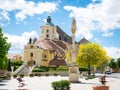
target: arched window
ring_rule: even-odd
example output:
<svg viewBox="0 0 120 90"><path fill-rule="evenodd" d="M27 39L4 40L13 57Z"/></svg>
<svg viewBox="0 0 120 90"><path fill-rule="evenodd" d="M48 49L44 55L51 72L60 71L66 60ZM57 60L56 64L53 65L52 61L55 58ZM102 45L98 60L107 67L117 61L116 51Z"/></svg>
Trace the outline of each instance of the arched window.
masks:
<svg viewBox="0 0 120 90"><path fill-rule="evenodd" d="M46 32L48 33L49 31L47 28Z"/></svg>
<svg viewBox="0 0 120 90"><path fill-rule="evenodd" d="M30 56L31 57L33 57L33 53L31 51Z"/></svg>
<svg viewBox="0 0 120 90"><path fill-rule="evenodd" d="M47 58L47 55L42 54L42 56L43 58Z"/></svg>
<svg viewBox="0 0 120 90"><path fill-rule="evenodd" d="M61 36L59 36L59 40L61 40Z"/></svg>
<svg viewBox="0 0 120 90"><path fill-rule="evenodd" d="M46 37L49 38L49 35L47 33Z"/></svg>
<svg viewBox="0 0 120 90"><path fill-rule="evenodd" d="M64 41L67 42L67 38L65 36Z"/></svg>

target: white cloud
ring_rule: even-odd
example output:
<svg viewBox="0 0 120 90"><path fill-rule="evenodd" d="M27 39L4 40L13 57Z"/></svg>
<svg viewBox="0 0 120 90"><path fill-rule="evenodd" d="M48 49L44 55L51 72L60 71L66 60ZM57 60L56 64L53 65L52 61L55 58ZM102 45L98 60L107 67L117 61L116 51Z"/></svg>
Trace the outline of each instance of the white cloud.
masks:
<svg viewBox="0 0 120 90"><path fill-rule="evenodd" d="M106 34L106 31L103 35L103 36L108 37L109 36L113 36L113 32L107 32Z"/></svg>
<svg viewBox="0 0 120 90"><path fill-rule="evenodd" d="M1 11L0 14L0 25L3 26L9 24L10 19L9 16L8 12L5 11Z"/></svg>
<svg viewBox="0 0 120 90"><path fill-rule="evenodd" d="M22 21L28 17L26 16L32 16L36 14L43 14L45 12L54 12L57 8L58 3L50 2L44 2L46 3L40 2L36 3L32 1L18 0L1 0L0 3L0 8L1 10L5 10L6 12L10 12L15 11L16 13L16 15L15 16L18 21Z"/></svg>
<svg viewBox="0 0 120 90"><path fill-rule="evenodd" d="M8 37L8 43L9 41L12 45L10 49L9 53L21 53L22 49L23 51L24 45L26 45L28 42L30 37L34 38L37 37L38 39L38 35L36 31L31 31L33 32L25 32L20 36L8 34L4 34Z"/></svg>
<svg viewBox="0 0 120 90"><path fill-rule="evenodd" d="M83 8L83 7L68 6L64 6L64 9L68 10L69 12L70 10L70 15L68 16L72 17L76 17L75 18L77 22L77 31L76 36L80 36L83 35L88 39L92 38L93 37L92 32L92 31L96 31L103 32L103 36L111 36L114 34L111 31L117 28L120 28L120 9L119 11L120 5L120 0L101 0L101 3L92 3L88 5L89 6ZM92 0L95 1L97 0Z"/></svg>
<svg viewBox="0 0 120 90"><path fill-rule="evenodd" d="M110 58L115 58L115 59L120 57L120 48L114 47L104 47L104 48L107 52L108 56L112 57Z"/></svg>

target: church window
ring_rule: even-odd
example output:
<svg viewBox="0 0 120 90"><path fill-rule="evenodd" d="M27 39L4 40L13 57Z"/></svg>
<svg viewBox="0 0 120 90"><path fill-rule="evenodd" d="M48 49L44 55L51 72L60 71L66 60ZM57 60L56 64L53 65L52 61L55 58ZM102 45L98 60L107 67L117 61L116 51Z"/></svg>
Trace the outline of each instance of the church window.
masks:
<svg viewBox="0 0 120 90"><path fill-rule="evenodd" d="M49 31L50 30L46 30L47 34Z"/></svg>
<svg viewBox="0 0 120 90"><path fill-rule="evenodd" d="M33 53L30 53L30 57L33 57Z"/></svg>
<svg viewBox="0 0 120 90"><path fill-rule="evenodd" d="M59 36L59 40L61 40L61 36Z"/></svg>
<svg viewBox="0 0 120 90"><path fill-rule="evenodd" d="M49 35L47 33L46 37L49 38Z"/></svg>
<svg viewBox="0 0 120 90"><path fill-rule="evenodd" d="M48 56L43 54L42 57L44 58L48 58L46 57Z"/></svg>
<svg viewBox="0 0 120 90"><path fill-rule="evenodd" d="M48 57L46 56L48 55L44 55L44 58Z"/></svg>
<svg viewBox="0 0 120 90"><path fill-rule="evenodd" d="M67 42L67 38L65 36L64 41Z"/></svg>

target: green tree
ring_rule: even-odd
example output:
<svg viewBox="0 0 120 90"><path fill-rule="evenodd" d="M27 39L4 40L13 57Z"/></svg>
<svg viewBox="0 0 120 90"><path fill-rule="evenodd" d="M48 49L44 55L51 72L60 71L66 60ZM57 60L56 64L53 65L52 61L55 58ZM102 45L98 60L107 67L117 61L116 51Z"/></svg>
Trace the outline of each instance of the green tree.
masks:
<svg viewBox="0 0 120 90"><path fill-rule="evenodd" d="M18 69L23 63L23 61L19 60L12 60L11 62L11 66L15 67L14 68L14 70Z"/></svg>
<svg viewBox="0 0 120 90"><path fill-rule="evenodd" d="M110 68L114 69L118 66L117 65L115 61L116 60L112 58L109 63Z"/></svg>
<svg viewBox="0 0 120 90"><path fill-rule="evenodd" d="M117 59L117 67L120 68L120 57L118 58Z"/></svg>
<svg viewBox="0 0 120 90"><path fill-rule="evenodd" d="M8 51L10 48L11 44L7 42L7 36L6 38L2 32L2 29L0 27L0 69L3 69L1 70L6 69L7 69L7 63L8 59L7 61L7 55Z"/></svg>
<svg viewBox="0 0 120 90"><path fill-rule="evenodd" d="M77 63L80 67L83 66L88 67L88 75L92 74L91 73L90 70L91 66L94 67L99 67L97 66L102 65L102 63L109 60L108 56L106 55L106 51L99 45L95 43L89 43L85 45L80 45L79 47L79 51L77 57Z"/></svg>

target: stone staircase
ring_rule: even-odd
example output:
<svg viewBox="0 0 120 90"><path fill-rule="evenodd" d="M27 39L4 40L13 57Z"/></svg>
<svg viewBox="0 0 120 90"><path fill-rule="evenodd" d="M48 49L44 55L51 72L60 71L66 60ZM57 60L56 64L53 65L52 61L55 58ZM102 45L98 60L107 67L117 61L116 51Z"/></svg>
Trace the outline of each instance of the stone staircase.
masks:
<svg viewBox="0 0 120 90"><path fill-rule="evenodd" d="M25 76L29 76L29 75L32 71L35 66L29 67L31 66L24 65L22 65L13 73L18 75L23 74Z"/></svg>

